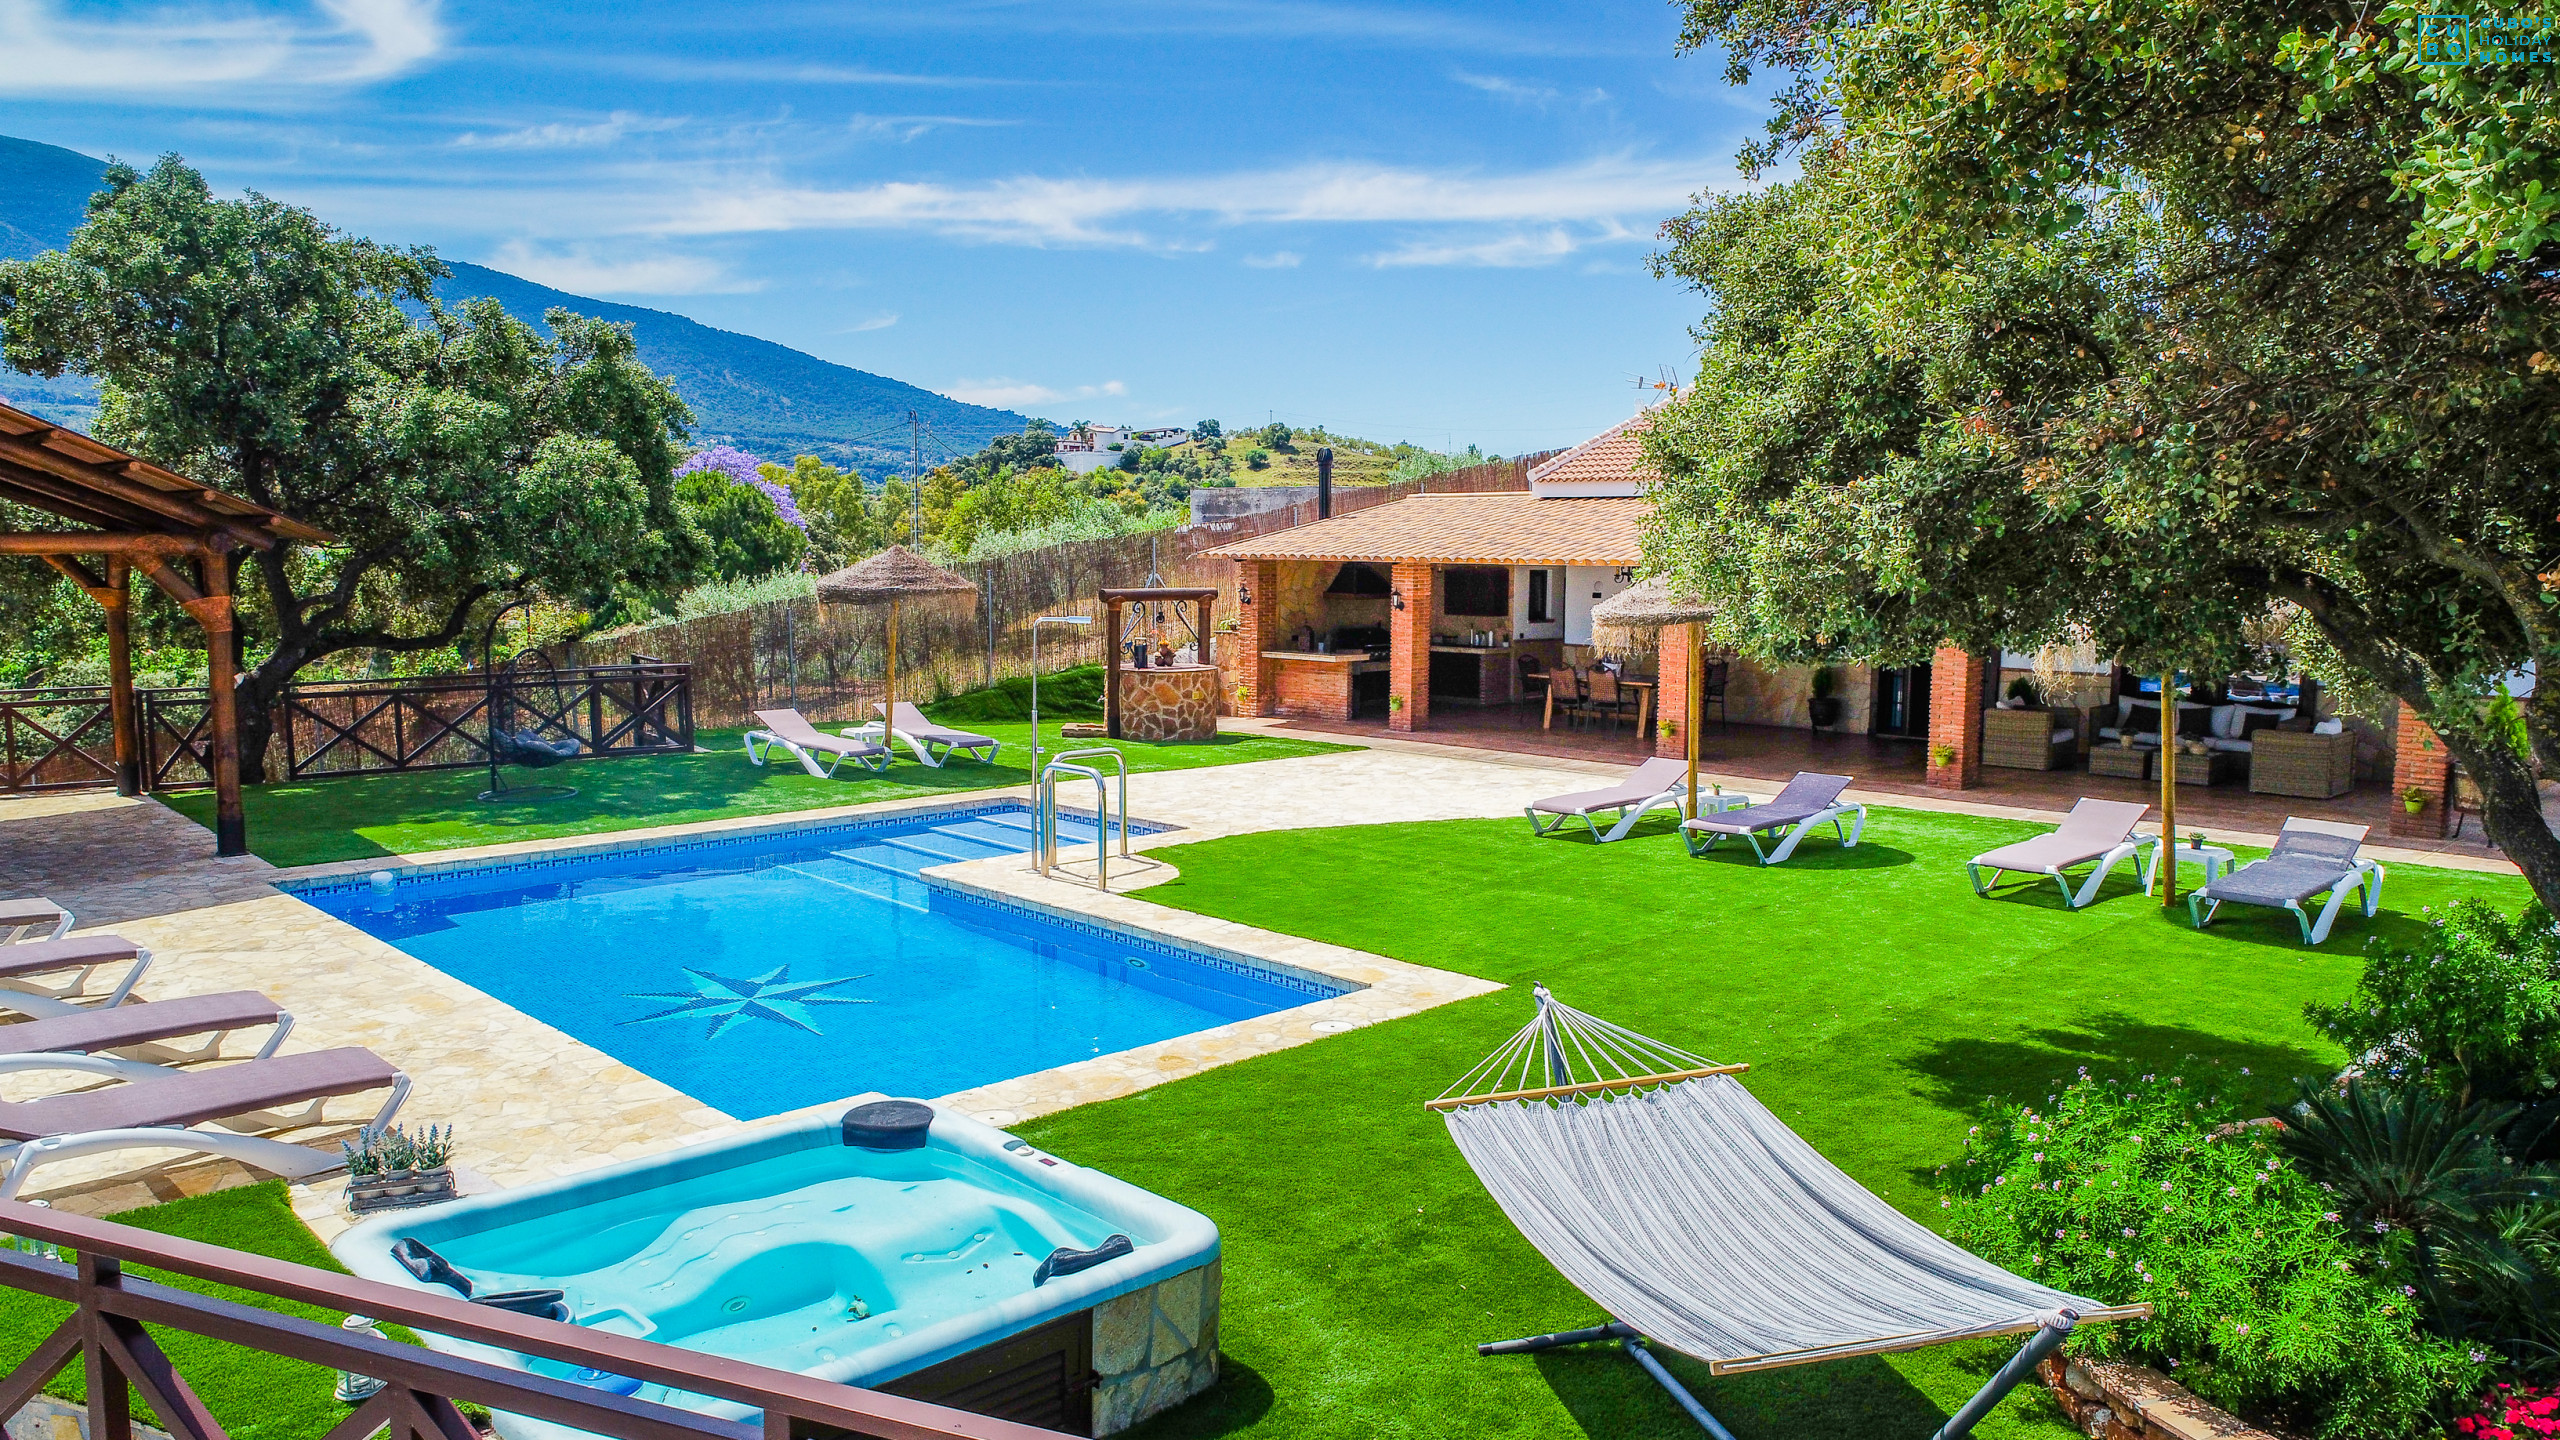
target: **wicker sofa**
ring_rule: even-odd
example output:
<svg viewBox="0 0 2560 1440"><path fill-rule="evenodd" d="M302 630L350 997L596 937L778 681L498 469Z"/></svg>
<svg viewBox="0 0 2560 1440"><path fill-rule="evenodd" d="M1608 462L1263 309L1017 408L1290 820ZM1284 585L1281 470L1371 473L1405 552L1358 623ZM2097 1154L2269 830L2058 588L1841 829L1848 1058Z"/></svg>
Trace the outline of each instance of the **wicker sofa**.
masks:
<svg viewBox="0 0 2560 1440"><path fill-rule="evenodd" d="M2353 788L2357 738L2355 733L2322 734L2286 729L2262 729L2253 734L2248 787L2254 793L2325 799L2344 794Z"/></svg>
<svg viewBox="0 0 2560 1440"><path fill-rule="evenodd" d="M2036 770L2068 769L2075 764L2080 744L2081 712L2073 707L2004 710L1994 707L1983 710L1983 765Z"/></svg>

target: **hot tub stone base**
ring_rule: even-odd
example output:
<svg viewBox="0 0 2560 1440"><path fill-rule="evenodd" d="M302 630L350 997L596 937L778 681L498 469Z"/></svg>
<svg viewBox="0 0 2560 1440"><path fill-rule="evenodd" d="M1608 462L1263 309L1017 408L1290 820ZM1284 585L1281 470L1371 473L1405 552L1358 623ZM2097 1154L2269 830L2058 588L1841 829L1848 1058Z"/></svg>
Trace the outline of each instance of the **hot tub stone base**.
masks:
<svg viewBox="0 0 2560 1440"><path fill-rule="evenodd" d="M1217 1330L1221 1283L1220 1261L1214 1261L1104 1303L1092 1310L1092 1364L1098 1378L1093 1394L1093 1436L1114 1435L1210 1387L1218 1377Z"/></svg>

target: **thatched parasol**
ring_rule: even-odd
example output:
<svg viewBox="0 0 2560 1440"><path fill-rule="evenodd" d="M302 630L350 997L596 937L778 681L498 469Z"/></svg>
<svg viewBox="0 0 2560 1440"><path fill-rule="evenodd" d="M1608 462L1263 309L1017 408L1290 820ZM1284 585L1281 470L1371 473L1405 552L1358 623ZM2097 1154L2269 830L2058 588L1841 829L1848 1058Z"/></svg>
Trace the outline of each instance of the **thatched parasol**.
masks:
<svg viewBox="0 0 2560 1440"><path fill-rule="evenodd" d="M825 603L888 606L886 692L883 703L883 748L889 748L894 738L898 644L898 621L901 605L917 602L964 611L973 607L978 588L974 582L936 566L903 546L894 544L859 563L821 578L817 583L818 598Z"/></svg>
<svg viewBox="0 0 2560 1440"><path fill-rule="evenodd" d="M1707 604L1680 595L1663 579L1646 579L1593 608L1592 617L1596 640L1603 631L1623 637L1639 632L1700 623L1712 618L1715 612ZM1697 813L1698 732L1700 719L1700 645L1692 643L1685 664L1687 683L1685 734L1687 765L1687 814L1693 819Z"/></svg>

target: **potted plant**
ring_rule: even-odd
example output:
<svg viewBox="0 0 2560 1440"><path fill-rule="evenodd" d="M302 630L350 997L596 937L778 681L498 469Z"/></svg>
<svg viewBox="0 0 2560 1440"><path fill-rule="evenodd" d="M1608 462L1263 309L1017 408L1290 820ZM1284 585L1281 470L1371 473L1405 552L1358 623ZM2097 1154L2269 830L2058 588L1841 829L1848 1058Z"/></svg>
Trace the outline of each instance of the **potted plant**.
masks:
<svg viewBox="0 0 2560 1440"><path fill-rule="evenodd" d="M2429 793L2422 787L2413 784L2400 791L2400 797L2408 814L2415 816L2423 812Z"/></svg>
<svg viewBox="0 0 2560 1440"><path fill-rule="evenodd" d="M1934 768L1944 769L1954 766L1957 760L1957 751L1953 745L1945 743L1935 743L1929 746L1928 755L1930 765Z"/></svg>
<svg viewBox="0 0 2560 1440"><path fill-rule="evenodd" d="M2012 679L2006 688L2006 694L2009 699L2019 702L2015 708L2036 709L2043 708L2043 700L2037 685L2031 677L2022 675Z"/></svg>
<svg viewBox="0 0 2560 1440"><path fill-rule="evenodd" d="M1810 680L1811 697L1808 702L1809 722L1814 729L1827 729L1836 726L1841 718L1843 703L1835 693L1838 676L1831 666L1818 666L1813 670Z"/></svg>
<svg viewBox="0 0 2560 1440"><path fill-rule="evenodd" d="M355 1139L341 1144L350 1178L346 1202L351 1213L359 1214L438 1203L457 1197L451 1162L452 1127L427 1126L413 1134L397 1123L385 1129L365 1128Z"/></svg>

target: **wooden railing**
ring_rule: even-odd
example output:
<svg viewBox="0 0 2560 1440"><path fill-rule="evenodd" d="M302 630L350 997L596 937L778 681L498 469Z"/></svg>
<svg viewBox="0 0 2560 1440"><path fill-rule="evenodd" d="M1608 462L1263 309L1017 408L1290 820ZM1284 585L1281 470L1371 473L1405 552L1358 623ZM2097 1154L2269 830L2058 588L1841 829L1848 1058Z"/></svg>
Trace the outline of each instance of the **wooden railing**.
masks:
<svg viewBox="0 0 2560 1440"><path fill-rule="evenodd" d="M39 1240L77 1252L73 1264L0 1248L0 1285L73 1304L77 1309L0 1380L0 1420L12 1416L75 1360L85 1370L89 1440L133 1440L132 1396L138 1394L175 1440L226 1440L226 1432L144 1327L157 1326L380 1380L384 1385L319 1440L361 1440L388 1426L388 1440L479 1440L456 1404L465 1401L625 1440L812 1440L859 1435L888 1440L1059 1440L1056 1432L577 1326L510 1312L20 1203L0 1201L0 1233ZM133 1277L128 1264L383 1321L753 1407L761 1418L730 1421L482 1361L458 1357Z"/></svg>
<svg viewBox="0 0 2560 1440"><path fill-rule="evenodd" d="M290 687L278 708L272 759L284 779L486 765L488 681L479 673L314 683ZM512 677L509 724L578 740L585 755L606 757L687 752L694 744L691 666L637 655L628 663L520 671ZM0 794L110 787L115 783L113 739L105 686L64 686L0 691ZM201 788L207 780L207 696L201 687L136 690L143 788L153 791Z"/></svg>

